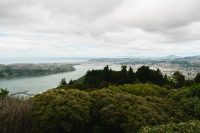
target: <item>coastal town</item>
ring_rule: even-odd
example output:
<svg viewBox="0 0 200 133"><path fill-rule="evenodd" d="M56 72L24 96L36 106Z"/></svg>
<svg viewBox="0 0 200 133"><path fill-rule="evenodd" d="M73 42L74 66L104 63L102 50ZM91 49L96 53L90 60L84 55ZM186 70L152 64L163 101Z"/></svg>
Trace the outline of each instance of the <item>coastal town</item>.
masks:
<svg viewBox="0 0 200 133"><path fill-rule="evenodd" d="M76 69L73 66L77 64L60 63L46 63L28 64L19 63L17 64L10 64L6 65L2 64L0 66L0 78L4 78L21 77L38 76L46 75L51 74L74 71Z"/></svg>
<svg viewBox="0 0 200 133"><path fill-rule="evenodd" d="M121 65L124 65L131 66L135 72L140 66L144 65L148 66L152 69L160 69L162 73L170 77L174 72L178 71L185 75L186 79L193 79L196 75L196 74L200 72L200 56L186 57L182 58L173 56L168 56L170 57L162 58L121 58L106 58L94 59L87 61L92 64L102 64L106 65L106 64L111 66L111 68L115 68L120 69Z"/></svg>

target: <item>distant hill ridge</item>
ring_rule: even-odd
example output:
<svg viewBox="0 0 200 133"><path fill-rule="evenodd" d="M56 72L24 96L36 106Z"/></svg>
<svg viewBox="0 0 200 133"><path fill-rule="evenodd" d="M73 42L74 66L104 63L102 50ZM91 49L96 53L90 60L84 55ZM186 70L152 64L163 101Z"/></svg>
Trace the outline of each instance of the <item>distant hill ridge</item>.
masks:
<svg viewBox="0 0 200 133"><path fill-rule="evenodd" d="M89 62L130 62L128 61L134 62L149 61L184 61L191 62L191 61L193 62L198 61L200 64L200 55L194 56L188 56L184 57L173 55L168 55L170 56L158 57L136 57L120 58L104 58L90 59Z"/></svg>

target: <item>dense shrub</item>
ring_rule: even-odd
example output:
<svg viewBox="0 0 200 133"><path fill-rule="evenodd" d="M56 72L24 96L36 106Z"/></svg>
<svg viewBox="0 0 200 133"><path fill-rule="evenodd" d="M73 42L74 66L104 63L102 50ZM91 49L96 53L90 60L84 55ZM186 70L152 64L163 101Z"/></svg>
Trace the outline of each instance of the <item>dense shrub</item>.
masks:
<svg viewBox="0 0 200 133"><path fill-rule="evenodd" d="M177 102L178 106L182 109L187 113L190 115L194 116L195 118L200 119L200 84L196 84L190 87L184 87L176 92L171 93L170 96L173 99Z"/></svg>
<svg viewBox="0 0 200 133"><path fill-rule="evenodd" d="M168 94L168 90L157 85L151 84L124 84L126 85L114 86L109 86L108 89L119 92L126 92L134 95L141 96L157 96L161 97L162 96L166 96Z"/></svg>
<svg viewBox="0 0 200 133"><path fill-rule="evenodd" d="M91 92L90 94L93 99L93 104L91 114L93 122L92 122L96 132L103 132L108 133L112 132L119 133L124 132L128 133L132 133L137 131L143 126L151 126L160 124L164 124L172 122L180 122L184 117L183 112L176 108L175 103L166 99L164 99L156 97L144 97L146 98L125 93L120 93L116 92L106 89L101 89L103 90L99 90Z"/></svg>
<svg viewBox="0 0 200 133"><path fill-rule="evenodd" d="M8 96L9 92L7 89L1 89L0 87L0 98L2 98Z"/></svg>
<svg viewBox="0 0 200 133"><path fill-rule="evenodd" d="M194 80L196 83L200 83L200 73L198 73L194 79Z"/></svg>
<svg viewBox="0 0 200 133"><path fill-rule="evenodd" d="M55 90L50 90L42 94L38 95L33 98L33 107L31 115L36 132L45 133L64 133L71 132L69 133L76 132L83 132L87 130L87 123L89 122L90 118L90 110L91 104L90 99L91 99L88 93L82 91L69 89L71 90L57 89L53 89Z"/></svg>
<svg viewBox="0 0 200 133"><path fill-rule="evenodd" d="M200 133L200 121L190 121L188 122L182 122L178 124L170 124L164 125L153 127L146 127L142 129L140 133Z"/></svg>
<svg viewBox="0 0 200 133"><path fill-rule="evenodd" d="M0 98L0 133L30 133L32 132L31 127L31 122L29 121L28 114L31 108L31 101L29 100L17 99L19 98L4 97L6 98Z"/></svg>
<svg viewBox="0 0 200 133"><path fill-rule="evenodd" d="M174 102L168 99L151 96L146 95L146 97L136 96L121 90L121 92L114 91L110 89L105 89L97 90L90 92L86 92L78 90L72 89L67 90L61 89L53 89L55 90L50 90L42 94L38 95L33 98L33 107L31 115L34 127L36 132L44 133L48 132L49 133L77 132L89 133L87 132L98 133L108 133L112 132L119 133L128 133L137 132L141 127L146 126L151 126L170 123L173 122L179 122L186 118L182 111L177 108L176 107ZM163 89L161 88L157 90L158 92ZM135 85L138 86L143 86L141 85Z"/></svg>
<svg viewBox="0 0 200 133"><path fill-rule="evenodd" d="M149 68L149 66L142 66L138 68L136 72L137 79L141 82L143 83L150 82L151 82L158 85L163 85L165 83L165 79L162 74L160 70L158 68L156 71Z"/></svg>
<svg viewBox="0 0 200 133"><path fill-rule="evenodd" d="M173 77L175 88L180 88L185 85L185 76L181 73L178 71L176 71L173 75Z"/></svg>
<svg viewBox="0 0 200 133"><path fill-rule="evenodd" d="M179 130L185 132L191 130L193 125L198 126L198 123L194 122L190 122L188 127L182 128L185 123L180 123L187 120L196 118L199 119L200 113L200 105L199 92L200 84L197 84L190 87L185 87L177 91L173 90L168 96L168 90L153 84L124 84L126 85L115 86L117 87L111 86L106 89L84 91L73 89L62 89L62 86L58 89L53 89L29 99L30 100L24 100L9 98L2 98L0 104L0 125L1 127L0 132L5 133L22 133L30 132L43 133L113 133L133 133L137 132L142 128L141 132L157 132L157 130L164 132L166 127L166 132ZM179 123L181 124L169 124L171 123ZM160 128L164 128L163 130L159 130Z"/></svg>

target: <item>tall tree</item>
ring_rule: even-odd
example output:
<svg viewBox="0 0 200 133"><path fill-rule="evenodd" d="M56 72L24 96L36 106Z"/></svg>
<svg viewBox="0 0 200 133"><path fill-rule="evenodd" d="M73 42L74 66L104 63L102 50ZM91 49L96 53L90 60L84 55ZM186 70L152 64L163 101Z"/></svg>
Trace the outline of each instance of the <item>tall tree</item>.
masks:
<svg viewBox="0 0 200 133"><path fill-rule="evenodd" d="M152 82L159 85L163 85L164 83L164 79L162 74L160 70L158 68L155 72L155 70L151 70L153 74L152 75Z"/></svg>
<svg viewBox="0 0 200 133"><path fill-rule="evenodd" d="M85 76L84 83L86 85L89 87L94 88L98 88L99 86L103 81L103 76L102 78L103 75L102 70L95 70L93 69L92 71L88 71Z"/></svg>
<svg viewBox="0 0 200 133"><path fill-rule="evenodd" d="M107 82L110 82L111 80L110 74L111 70L109 70L109 66L108 65L104 67L103 72L103 80Z"/></svg>
<svg viewBox="0 0 200 133"><path fill-rule="evenodd" d="M64 86L68 85L67 84L66 79L64 78L62 78L60 82L59 87Z"/></svg>
<svg viewBox="0 0 200 133"><path fill-rule="evenodd" d="M151 80L151 73L152 75L151 71L148 66L143 66L145 65L141 66L142 67L138 68L136 74L139 81L143 83L147 82Z"/></svg>
<svg viewBox="0 0 200 133"><path fill-rule="evenodd" d="M173 78L175 83L175 88L182 88L180 87L184 86L185 82L185 76L178 71L177 71L173 74Z"/></svg>
<svg viewBox="0 0 200 133"><path fill-rule="evenodd" d="M196 83L200 83L200 73L198 73L194 79L194 80Z"/></svg>
<svg viewBox="0 0 200 133"><path fill-rule="evenodd" d="M133 71L132 67L130 65L128 72L128 81L131 83L135 81L135 73Z"/></svg>
<svg viewBox="0 0 200 133"><path fill-rule="evenodd" d="M128 82L128 78L127 67L126 65L122 65L121 67L120 76L120 82L119 80L120 84L128 83L126 82Z"/></svg>
<svg viewBox="0 0 200 133"><path fill-rule="evenodd" d="M68 84L69 85L73 85L74 83L74 82L71 78Z"/></svg>
<svg viewBox="0 0 200 133"><path fill-rule="evenodd" d="M9 93L10 92L6 89L0 89L0 98L3 97L3 98L7 96Z"/></svg>

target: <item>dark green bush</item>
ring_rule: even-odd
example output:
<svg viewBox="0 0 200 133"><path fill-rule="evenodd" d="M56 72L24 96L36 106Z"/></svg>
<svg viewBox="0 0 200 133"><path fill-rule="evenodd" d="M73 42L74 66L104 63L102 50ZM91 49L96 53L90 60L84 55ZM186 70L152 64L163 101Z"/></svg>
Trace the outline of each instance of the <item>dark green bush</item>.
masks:
<svg viewBox="0 0 200 133"><path fill-rule="evenodd" d="M7 89L1 89L0 87L0 98L8 96L9 92Z"/></svg>
<svg viewBox="0 0 200 133"><path fill-rule="evenodd" d="M33 107L31 115L36 132L45 133L65 133L70 132L68 133L76 132L74 133L81 132L86 132L87 130L87 125L90 119L90 110L91 104L90 100L91 100L90 96L85 92L77 90L71 90L73 89L68 90L60 89L53 89L55 90L50 90L40 95L35 96L33 99Z"/></svg>
<svg viewBox="0 0 200 133"><path fill-rule="evenodd" d="M91 92L90 94L93 99L93 104L91 114L93 122L93 127L98 127L98 131L104 132L107 133L113 132L118 133L124 132L129 133L137 132L142 126L150 126L169 123L172 122L180 122L184 116L182 111L177 108L176 107L174 102L167 99L160 98L156 97L145 97L145 98L138 96L133 95L126 93L122 93L112 91L108 89L101 89L103 90L99 90Z"/></svg>
<svg viewBox="0 0 200 133"><path fill-rule="evenodd" d="M168 90L155 84L123 84L125 85L114 86L110 86L106 89L94 90L90 89L83 91L70 88L77 88L74 86L61 86L56 89L53 89L41 94L27 100L8 97L8 91L0 89L0 133L133 133L137 132L146 133L196 133L200 132L200 121L196 120L196 119L200 119L200 84L196 84L192 86L183 88L176 90ZM190 119L195 119L195 121L183 122ZM107 86L107 83L102 82L103 86Z"/></svg>
<svg viewBox="0 0 200 133"><path fill-rule="evenodd" d="M177 105L187 113L195 118L200 119L200 84L196 84L190 87L184 87L179 90L176 92L171 93L169 96L170 97L176 101Z"/></svg>
<svg viewBox="0 0 200 133"><path fill-rule="evenodd" d="M33 98L33 107L31 113L32 121L36 132L43 133L63 133L68 132L73 133L113 133L131 133L138 132L143 127L149 127L172 123L179 123L188 120L190 118L199 118L200 114L199 85L195 85L190 87L185 87L177 91L172 90L168 97L169 90L152 84L126 84L119 86L111 86L106 89L95 90L91 90L87 92L74 89L63 89L61 88L48 91ZM193 117L189 116L186 114L193 115Z"/></svg>
<svg viewBox="0 0 200 133"><path fill-rule="evenodd" d="M158 126L152 127L146 127L141 130L140 133L200 133L200 121L190 121L188 122L182 122L178 124L170 124Z"/></svg>
<svg viewBox="0 0 200 133"><path fill-rule="evenodd" d="M114 86L109 86L108 89L118 92L126 92L134 95L141 96L156 96L160 97L165 96L168 94L168 90L157 85L151 84L124 84L126 85Z"/></svg>

